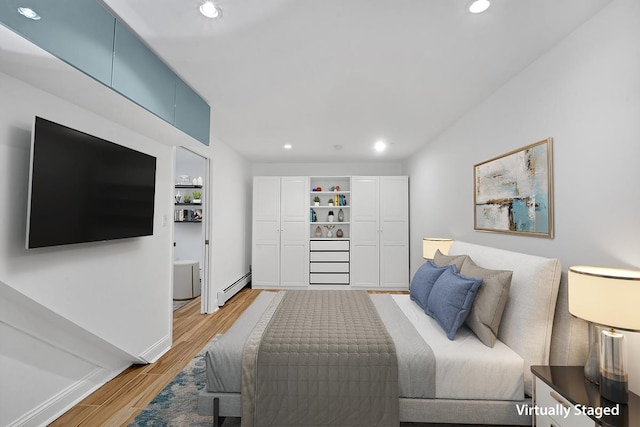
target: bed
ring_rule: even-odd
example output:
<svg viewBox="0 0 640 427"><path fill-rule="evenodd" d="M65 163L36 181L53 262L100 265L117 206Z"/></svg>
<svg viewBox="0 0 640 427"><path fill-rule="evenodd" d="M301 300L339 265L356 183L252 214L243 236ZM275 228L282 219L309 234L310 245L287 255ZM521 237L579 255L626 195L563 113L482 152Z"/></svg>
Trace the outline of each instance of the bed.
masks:
<svg viewBox="0 0 640 427"><path fill-rule="evenodd" d="M397 412L397 419L378 425L397 425L397 421L412 422L530 425L531 421L519 408L530 403L532 392L531 365L548 364L582 364L586 355L586 325L569 315L566 306L566 284L561 279L560 264L557 259L539 257L461 242L454 242L447 257L440 257L441 266L458 263L455 269L460 270L461 259L470 258L478 268L513 272L496 336L491 346L479 339L483 332L464 323L455 333L452 341L437 319L427 315L410 295L366 294L384 328L392 340L391 349L397 366L388 370L380 389L392 391L397 397L397 407L386 397L371 406L390 405L381 412ZM297 291L262 292L229 331L213 340L206 353L206 388L199 394L198 411L199 415L214 415L214 425L220 416L243 417L243 425L254 425L250 419L265 419L246 410L255 403L246 400L253 392L242 391L248 375L253 375L254 368L247 368L245 347L264 333L261 328L274 320L269 316L278 311L282 300L298 295ZM277 382L277 378L267 378L264 387ZM393 390L388 381L397 382L397 387ZM333 291L338 293L359 294L352 291ZM358 410L355 405L345 411ZM267 413L273 404L267 403Z"/></svg>

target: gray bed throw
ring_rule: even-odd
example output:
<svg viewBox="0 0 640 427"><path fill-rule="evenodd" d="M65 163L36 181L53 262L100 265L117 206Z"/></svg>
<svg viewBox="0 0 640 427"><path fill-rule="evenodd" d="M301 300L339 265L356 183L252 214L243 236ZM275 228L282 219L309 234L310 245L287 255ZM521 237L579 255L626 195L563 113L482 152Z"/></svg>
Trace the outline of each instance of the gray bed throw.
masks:
<svg viewBox="0 0 640 427"><path fill-rule="evenodd" d="M277 426L399 426L398 370L395 346L366 291L296 291L283 291L281 298L275 298L245 344L242 366L242 427Z"/></svg>

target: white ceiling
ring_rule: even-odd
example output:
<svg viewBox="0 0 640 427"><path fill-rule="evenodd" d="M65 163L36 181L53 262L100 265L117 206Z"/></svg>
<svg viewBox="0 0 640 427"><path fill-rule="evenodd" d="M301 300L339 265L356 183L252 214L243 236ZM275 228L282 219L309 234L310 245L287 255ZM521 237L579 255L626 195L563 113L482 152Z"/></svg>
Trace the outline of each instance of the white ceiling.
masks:
<svg viewBox="0 0 640 427"><path fill-rule="evenodd" d="M104 4L134 31L211 105L212 113L212 136L254 161L282 162L361 161L400 160L408 157L596 13L612 0L492 0L492 7L484 14L472 15L465 9L470 0L217 0L224 16L214 21L205 18L197 12L201 0L103 0ZM376 154L372 148L375 141L382 138L392 145L383 155ZM289 152L281 148L286 142L294 146Z"/></svg>

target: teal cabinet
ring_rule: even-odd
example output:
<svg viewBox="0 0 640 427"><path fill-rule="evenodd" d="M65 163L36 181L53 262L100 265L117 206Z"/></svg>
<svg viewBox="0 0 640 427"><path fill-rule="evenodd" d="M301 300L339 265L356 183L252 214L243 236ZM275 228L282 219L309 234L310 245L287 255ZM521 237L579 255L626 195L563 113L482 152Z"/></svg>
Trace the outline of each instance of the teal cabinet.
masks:
<svg viewBox="0 0 640 427"><path fill-rule="evenodd" d="M179 129L206 145L209 145L210 125L210 108L208 104L184 82L178 77L176 77L175 116L175 126Z"/></svg>
<svg viewBox="0 0 640 427"><path fill-rule="evenodd" d="M0 3L0 20L6 26L43 49L106 85L111 85L111 78L114 28L116 19L96 1L58 0L31 0L27 2L19 0L6 0ZM18 13L18 7L28 6L40 16L39 20L29 19Z"/></svg>
<svg viewBox="0 0 640 427"><path fill-rule="evenodd" d="M175 87L176 77L174 73L145 45L129 30L117 21L115 35L112 83L112 88L169 123L174 124Z"/></svg>
<svg viewBox="0 0 640 427"><path fill-rule="evenodd" d="M210 120L210 106L184 82L131 31L119 21L96 0L5 0L0 3L0 22L26 39L126 97L204 144L209 146ZM41 17L37 20L29 19L18 13L18 7L29 6Z"/></svg>

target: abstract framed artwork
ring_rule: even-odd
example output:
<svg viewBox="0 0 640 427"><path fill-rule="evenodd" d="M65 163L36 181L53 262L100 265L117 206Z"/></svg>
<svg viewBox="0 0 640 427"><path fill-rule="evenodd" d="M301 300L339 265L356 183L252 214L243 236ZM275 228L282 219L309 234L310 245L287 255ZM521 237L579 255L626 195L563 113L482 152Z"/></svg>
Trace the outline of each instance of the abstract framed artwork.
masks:
<svg viewBox="0 0 640 427"><path fill-rule="evenodd" d="M474 165L474 229L478 231L495 232L554 238L553 219L552 137L546 139Z"/></svg>

